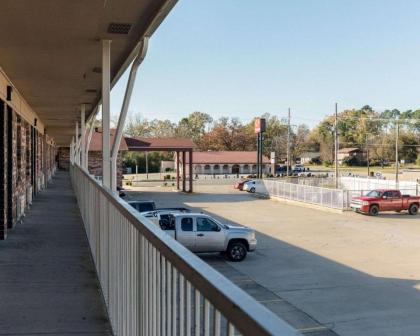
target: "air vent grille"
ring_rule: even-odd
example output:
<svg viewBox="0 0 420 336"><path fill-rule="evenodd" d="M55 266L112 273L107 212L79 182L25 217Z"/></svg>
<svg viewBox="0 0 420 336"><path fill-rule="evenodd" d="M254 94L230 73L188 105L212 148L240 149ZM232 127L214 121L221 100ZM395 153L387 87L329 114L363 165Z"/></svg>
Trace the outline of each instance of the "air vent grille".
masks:
<svg viewBox="0 0 420 336"><path fill-rule="evenodd" d="M108 27L108 33L113 34L125 34L125 35L129 33L131 29L132 25L133 24L125 23L110 23Z"/></svg>

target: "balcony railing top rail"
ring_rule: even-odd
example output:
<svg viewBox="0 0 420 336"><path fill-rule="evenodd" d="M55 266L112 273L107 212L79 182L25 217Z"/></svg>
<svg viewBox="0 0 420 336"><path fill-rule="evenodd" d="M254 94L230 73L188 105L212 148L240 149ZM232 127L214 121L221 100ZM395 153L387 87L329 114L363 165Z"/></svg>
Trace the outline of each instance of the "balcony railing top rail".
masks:
<svg viewBox="0 0 420 336"><path fill-rule="evenodd" d="M300 335L294 329L239 288L148 220L140 215L124 201L103 187L84 170L73 164L71 170L72 181L83 219L97 271L113 328L117 335L235 335L239 333L243 335Z"/></svg>

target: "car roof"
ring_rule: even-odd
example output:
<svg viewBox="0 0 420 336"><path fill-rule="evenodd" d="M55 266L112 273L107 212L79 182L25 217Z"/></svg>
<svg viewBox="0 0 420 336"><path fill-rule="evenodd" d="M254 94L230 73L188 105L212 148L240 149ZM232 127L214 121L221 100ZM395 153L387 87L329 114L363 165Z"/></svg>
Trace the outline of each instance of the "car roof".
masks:
<svg viewBox="0 0 420 336"><path fill-rule="evenodd" d="M212 217L208 215L203 213L174 213L173 215L177 217L180 216L203 216L211 218Z"/></svg>

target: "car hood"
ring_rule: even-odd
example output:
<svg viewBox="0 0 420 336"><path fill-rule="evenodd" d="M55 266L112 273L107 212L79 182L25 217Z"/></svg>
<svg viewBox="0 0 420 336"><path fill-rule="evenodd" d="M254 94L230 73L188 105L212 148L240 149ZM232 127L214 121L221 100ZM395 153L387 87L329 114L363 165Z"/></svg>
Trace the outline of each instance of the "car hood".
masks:
<svg viewBox="0 0 420 336"><path fill-rule="evenodd" d="M253 230L249 228L241 226L235 225L226 225L229 229L229 230L241 232L252 232Z"/></svg>

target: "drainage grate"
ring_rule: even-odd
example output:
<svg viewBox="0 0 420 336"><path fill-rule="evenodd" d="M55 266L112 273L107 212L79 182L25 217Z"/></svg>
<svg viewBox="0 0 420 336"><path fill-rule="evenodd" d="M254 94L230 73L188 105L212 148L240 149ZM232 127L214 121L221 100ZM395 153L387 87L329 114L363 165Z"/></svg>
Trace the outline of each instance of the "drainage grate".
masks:
<svg viewBox="0 0 420 336"><path fill-rule="evenodd" d="M130 32L132 25L133 24L123 23L110 23L108 27L108 33L113 34L127 34Z"/></svg>

